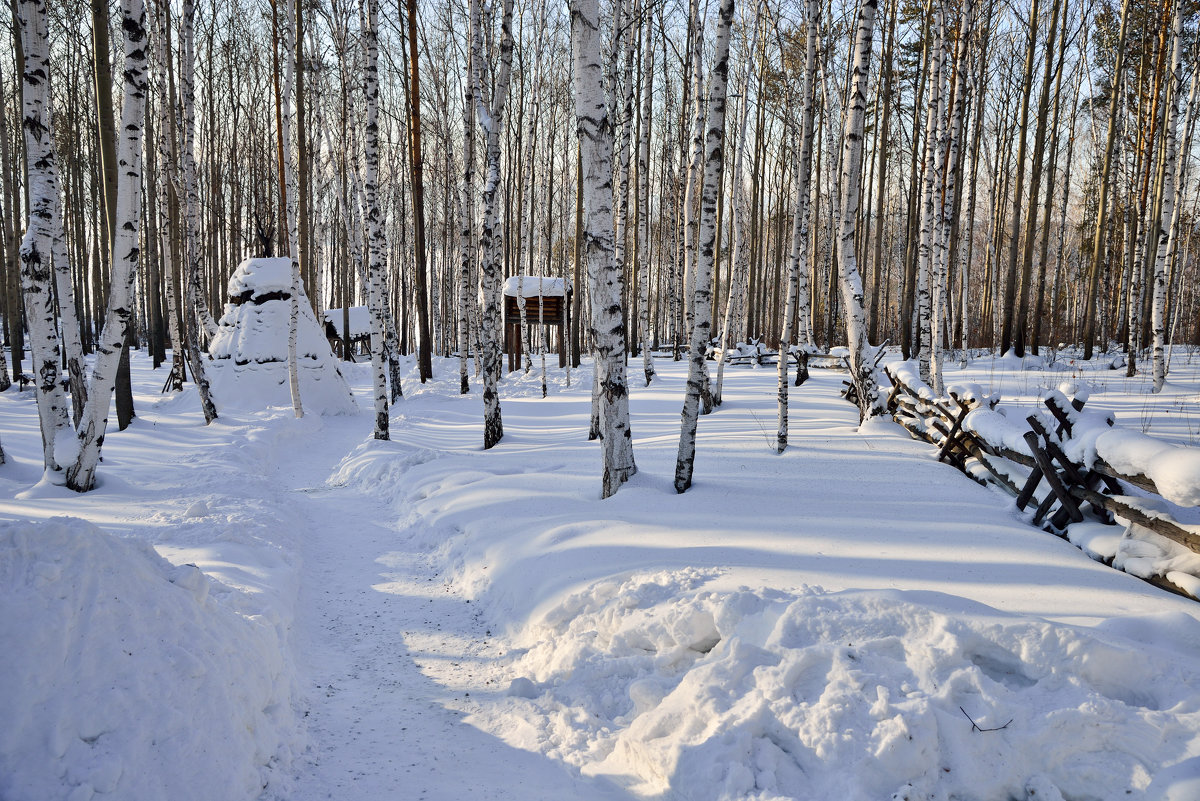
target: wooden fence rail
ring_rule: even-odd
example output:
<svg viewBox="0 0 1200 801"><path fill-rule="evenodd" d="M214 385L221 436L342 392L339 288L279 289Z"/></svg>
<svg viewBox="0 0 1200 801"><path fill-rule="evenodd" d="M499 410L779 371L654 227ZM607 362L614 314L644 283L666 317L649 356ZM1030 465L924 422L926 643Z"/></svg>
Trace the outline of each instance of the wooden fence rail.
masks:
<svg viewBox="0 0 1200 801"><path fill-rule="evenodd" d="M937 460L950 463L980 483L996 485L1012 495L1019 510L1032 509L1032 523L1067 539L1069 526L1090 519L1112 525L1125 524L1127 537L1139 527L1200 555L1200 526L1179 523L1154 500L1159 497L1178 507L1200 507L1200 449L1175 446L1133 431L1116 428L1113 416L1085 410L1086 394L1069 398L1061 391L1050 392L1042 401L1049 414L1005 415L998 407L999 395L986 395L974 384L950 386L945 396L940 398L923 382L912 363L904 362L884 368L892 383L887 410L913 436L938 447ZM1157 585L1200 601L1200 578L1169 570L1163 575L1140 575ZM1112 565L1111 554L1101 560Z"/></svg>

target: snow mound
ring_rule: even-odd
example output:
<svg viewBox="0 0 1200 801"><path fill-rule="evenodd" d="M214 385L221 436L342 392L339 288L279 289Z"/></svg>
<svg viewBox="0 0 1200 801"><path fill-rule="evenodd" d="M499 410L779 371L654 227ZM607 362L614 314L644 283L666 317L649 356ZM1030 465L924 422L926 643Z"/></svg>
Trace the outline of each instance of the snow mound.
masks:
<svg viewBox="0 0 1200 801"><path fill-rule="evenodd" d="M228 284L229 298L210 346L213 390L220 408L229 406L242 409L257 410L273 406L291 406L288 366L288 342L291 299L291 262L286 258L248 259L240 264ZM301 286L297 326L297 360L300 377L300 394L305 410L321 414L354 414L357 407L325 337L323 324L319 324Z"/></svg>
<svg viewBox="0 0 1200 801"><path fill-rule="evenodd" d="M298 730L293 710L291 674L274 626L233 612L209 595L209 579L193 565L171 566L146 543L114 537L79 519L57 517L45 523L19 522L0 524L0 696L0 797L7 801L86 800L95 794L127 799L249 799L259 797L274 777L273 764L290 761Z"/></svg>
<svg viewBox="0 0 1200 801"><path fill-rule="evenodd" d="M1090 630L1014 616L959 598L932 592L779 590L705 591L706 574L690 569L608 580L565 600L528 633L527 649L512 665L517 677L504 701L513 713L536 717L536 742L520 743L579 766L585 774L609 775L642 793L693 799L988 799L1141 797L1156 771L1190 759L1200 724L1200 698L1194 693L1200 626L1192 619L1171 623L1176 651L1120 631ZM1161 631L1149 623L1128 630Z"/></svg>

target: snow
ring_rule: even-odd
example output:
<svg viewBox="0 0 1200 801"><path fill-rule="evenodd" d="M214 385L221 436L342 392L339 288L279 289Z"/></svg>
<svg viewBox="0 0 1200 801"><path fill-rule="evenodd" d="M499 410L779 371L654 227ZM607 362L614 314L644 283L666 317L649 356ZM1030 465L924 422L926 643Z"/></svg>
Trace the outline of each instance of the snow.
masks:
<svg viewBox="0 0 1200 801"><path fill-rule="evenodd" d="M789 450L773 453L775 373L729 366L720 410L700 420L694 487L678 496L671 485L686 364L663 361L652 387L630 387L637 475L610 500L599 500L600 454L586 439L591 371L550 372L550 397L541 398L540 377L511 376L500 386L506 438L484 453L479 394L458 396L457 363L438 361L430 383L411 382L393 413L393 443L371 440L369 365L345 366L360 409L353 415L293 418L287 405L236 408L204 427L194 387L161 397L162 377L136 352L132 364L138 415L130 429L108 435L98 490L80 496L43 479L32 391L0 393L0 426L10 458L0 476L0 721L25 721L0 733L0 797L8 801L68 797L273 799L633 799L1021 799L1194 799L1200 752L1200 606L1094 561L1076 547L1025 524L1006 496L969 481L892 422L877 420L859 428L855 408L836 397L843 374L818 372L792 393ZM1153 415L1151 431L1186 443L1180 415L1155 411L1200 393L1195 370L1179 357L1167 397L1152 399L1093 386L1090 404ZM1022 417L1036 408L1047 374L981 361L947 376L948 385L977 383L976 398L996 393Z"/></svg>
<svg viewBox="0 0 1200 801"><path fill-rule="evenodd" d="M351 338L370 336L370 314L367 306L354 306L349 308L349 334ZM333 326L340 336L343 330L343 318L344 310L340 308L327 309L324 314L324 320Z"/></svg>
<svg viewBox="0 0 1200 801"><path fill-rule="evenodd" d="M964 419L963 428L978 435L993 446L1000 446L1026 456L1032 456L1029 446L1023 436L1031 430L1023 417L1015 420L1000 409L992 409L984 407L978 407L971 410Z"/></svg>
<svg viewBox="0 0 1200 801"><path fill-rule="evenodd" d="M249 290L256 297L264 294L277 292L290 293L292 286L292 265L289 257L263 257L246 259L240 264L229 281L228 292L231 297L238 297Z"/></svg>
<svg viewBox="0 0 1200 801"><path fill-rule="evenodd" d="M506 279L504 286L504 295L510 297L516 297L535 298L540 296L547 297L563 297L566 293L565 279L524 275L515 275Z"/></svg>
<svg viewBox="0 0 1200 801"><path fill-rule="evenodd" d="M132 799L253 798L261 791L271 763L290 760L297 727L291 696L293 675L275 629L262 620L243 616L210 597L210 580L194 565L172 566L143 541L115 537L80 519L55 518L48 521L0 523L0 590L5 612L0 618L0 672L5 690L0 699L0 796L6 799L91 798L93 794Z"/></svg>
<svg viewBox="0 0 1200 801"><path fill-rule="evenodd" d="M288 333L291 310L291 261L286 258L255 258L243 261L230 279L228 287L230 297L209 348L211 370L209 376L219 415L233 408L251 410L277 406L292 406L288 367ZM319 414L349 414L357 410L350 391L330 350L323 326L319 324L301 287L297 326L297 358L302 402L307 410ZM265 298L281 292L285 296Z"/></svg>
<svg viewBox="0 0 1200 801"><path fill-rule="evenodd" d="M1128 429L1096 429L1092 447L1096 455L1122 474L1133 476L1143 475L1151 479L1163 497L1181 506L1200 506L1200 448L1181 447Z"/></svg>

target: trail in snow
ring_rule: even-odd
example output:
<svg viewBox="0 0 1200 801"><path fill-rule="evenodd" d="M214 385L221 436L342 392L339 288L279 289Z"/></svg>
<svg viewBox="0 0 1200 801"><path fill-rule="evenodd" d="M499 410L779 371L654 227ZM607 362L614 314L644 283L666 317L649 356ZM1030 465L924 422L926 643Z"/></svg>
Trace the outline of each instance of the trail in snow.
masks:
<svg viewBox="0 0 1200 801"><path fill-rule="evenodd" d="M565 766L542 755L517 749L463 721L465 703L488 659L499 655L474 607L446 588L427 554L397 551L405 525L420 524L415 516L404 521L376 494L367 494L354 487L325 485L332 471L349 450L361 442L361 421L327 417L306 450L310 457L281 464L276 479L308 523L299 536L302 562L293 646L307 707L312 747L288 797L297 801L312 799L514 799L618 799L630 797L602 779L581 779ZM433 681L421 668L431 666L448 685ZM443 653L429 653L420 645L433 642ZM448 663L444 653L462 655Z"/></svg>

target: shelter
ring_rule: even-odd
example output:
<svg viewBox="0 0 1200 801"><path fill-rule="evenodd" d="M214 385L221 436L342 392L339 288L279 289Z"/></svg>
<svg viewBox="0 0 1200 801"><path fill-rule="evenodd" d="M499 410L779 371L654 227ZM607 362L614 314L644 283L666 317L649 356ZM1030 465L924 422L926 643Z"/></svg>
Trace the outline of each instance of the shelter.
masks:
<svg viewBox="0 0 1200 801"><path fill-rule="evenodd" d="M348 308L348 331L344 330L346 321L346 310L339 308L327 309L324 314L325 335L332 350L335 342L340 343L343 349L343 357L353 362L353 354L356 350L360 352L369 348L371 330L369 310L367 306L354 306ZM342 335L348 333L348 339Z"/></svg>
<svg viewBox="0 0 1200 801"><path fill-rule="evenodd" d="M521 318L518 299L523 297L525 304L525 318L531 334L535 326L545 324L548 343L550 339L550 327L557 328L557 348L560 369L566 366L567 350L567 328L570 323L572 290L562 278L517 275L507 279L504 288L505 349L508 354L509 372L517 370L522 355Z"/></svg>
<svg viewBox="0 0 1200 801"><path fill-rule="evenodd" d="M214 367L211 382L219 404L251 409L291 404L288 364L288 342L292 284L291 261L285 258L249 258L240 264L229 281L227 303L209 348ZM353 397L301 285L297 326L297 355L301 398L306 410L322 414L348 414L358 411Z"/></svg>

